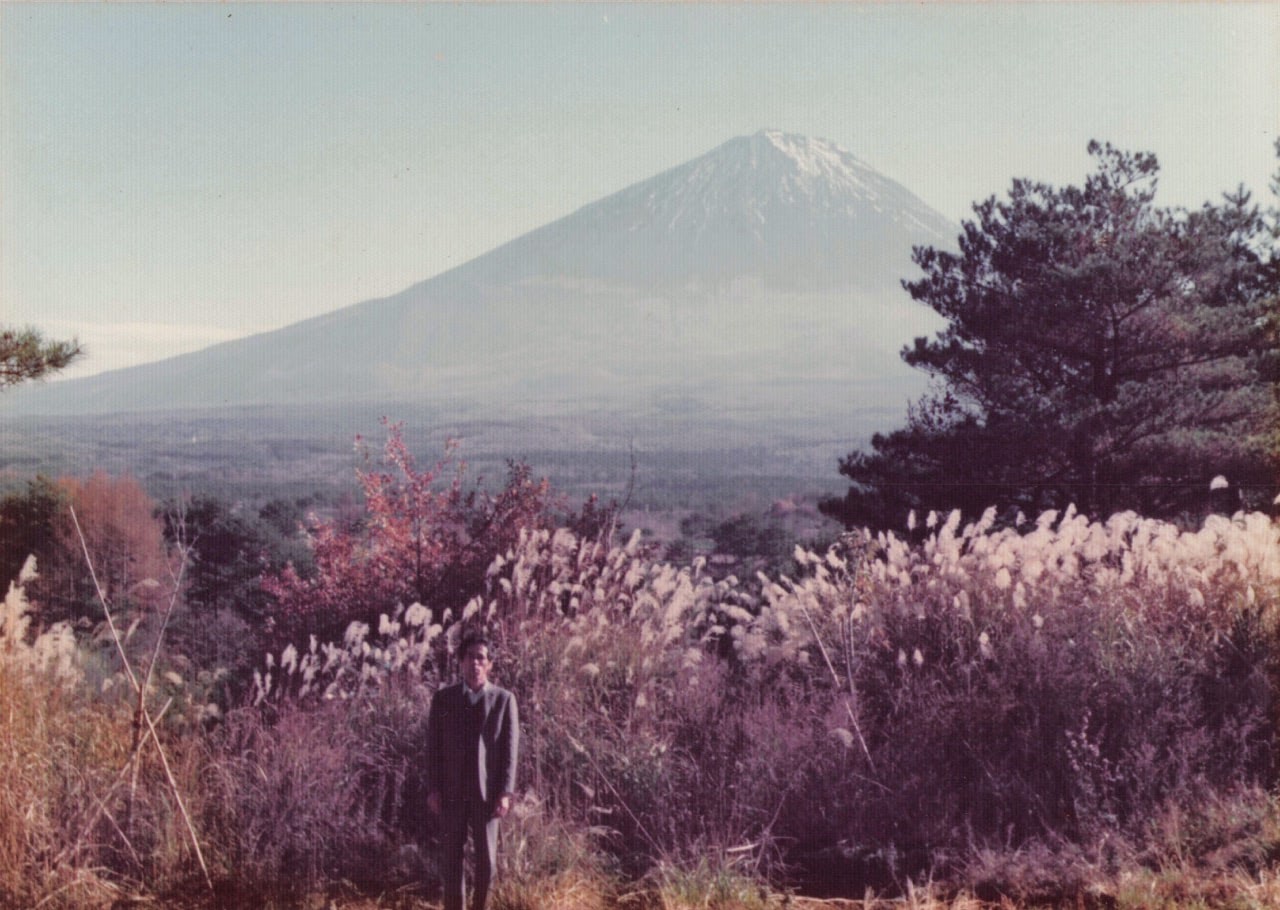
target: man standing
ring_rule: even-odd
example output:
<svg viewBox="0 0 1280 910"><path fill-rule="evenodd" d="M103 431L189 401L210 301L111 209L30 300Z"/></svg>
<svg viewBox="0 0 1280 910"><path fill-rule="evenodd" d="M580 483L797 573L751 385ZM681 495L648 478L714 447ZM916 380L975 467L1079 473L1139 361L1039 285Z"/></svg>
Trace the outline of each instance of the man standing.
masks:
<svg viewBox="0 0 1280 910"><path fill-rule="evenodd" d="M441 869L444 891L444 910L462 910L464 901L463 854L468 833L472 836L476 868L470 910L485 910L496 858L498 821L509 813L515 786L519 733L517 703L512 693L488 682L492 664L492 646L487 638L475 632L465 635L458 651L462 681L438 690L432 701L428 722L427 788L429 809L441 819Z"/></svg>

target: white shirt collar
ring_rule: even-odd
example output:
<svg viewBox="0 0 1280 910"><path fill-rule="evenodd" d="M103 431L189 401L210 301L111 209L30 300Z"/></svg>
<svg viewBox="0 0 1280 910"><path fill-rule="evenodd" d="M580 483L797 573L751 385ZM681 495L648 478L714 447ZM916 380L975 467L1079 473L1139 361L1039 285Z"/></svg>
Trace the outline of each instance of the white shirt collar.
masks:
<svg viewBox="0 0 1280 910"><path fill-rule="evenodd" d="M473 690L463 682L463 688L469 700L470 704L474 705L481 700L490 688L490 682L486 682L479 690Z"/></svg>

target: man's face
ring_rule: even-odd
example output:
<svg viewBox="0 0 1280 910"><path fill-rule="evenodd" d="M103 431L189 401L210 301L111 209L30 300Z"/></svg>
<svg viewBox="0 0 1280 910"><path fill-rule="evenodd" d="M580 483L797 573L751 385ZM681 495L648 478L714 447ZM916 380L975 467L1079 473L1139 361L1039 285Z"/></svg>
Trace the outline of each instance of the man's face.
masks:
<svg viewBox="0 0 1280 910"><path fill-rule="evenodd" d="M492 665L487 646L482 644L470 646L461 658L461 667L463 679L467 686L473 690L478 690L486 684Z"/></svg>

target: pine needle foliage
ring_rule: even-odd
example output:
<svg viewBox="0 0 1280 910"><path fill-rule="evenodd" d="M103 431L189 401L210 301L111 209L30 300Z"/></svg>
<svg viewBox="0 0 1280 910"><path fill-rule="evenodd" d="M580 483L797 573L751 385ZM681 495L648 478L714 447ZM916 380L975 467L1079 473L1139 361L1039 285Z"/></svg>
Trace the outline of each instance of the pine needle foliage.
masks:
<svg viewBox="0 0 1280 910"><path fill-rule="evenodd" d="M902 284L914 299L938 312L948 323L934 338L918 338L901 353L905 362L930 374L936 387L911 408L905 428L873 438L871 450L852 452L840 465L852 484L845 498L826 502L825 511L851 525L898 527L910 509L962 510L972 518L989 505L1035 513L1072 504L1098 518L1129 508L1159 518L1197 511L1211 478L1221 473L1259 493L1255 507L1275 494L1278 464L1266 437L1276 421L1275 351L1265 329L1269 298L1279 289L1275 243L1265 216L1242 189L1192 212L1155 205L1158 163L1151 154L1126 152L1094 142L1088 147L1097 168L1080 187L1015 180L1006 199L990 198L974 206L974 219L964 222L957 252L926 246L913 255L924 276Z"/></svg>
<svg viewBox="0 0 1280 910"><path fill-rule="evenodd" d="M84 352L77 341L64 342L47 340L38 330L30 327L20 328L0 327L0 391L23 382L44 378L47 374L61 370Z"/></svg>

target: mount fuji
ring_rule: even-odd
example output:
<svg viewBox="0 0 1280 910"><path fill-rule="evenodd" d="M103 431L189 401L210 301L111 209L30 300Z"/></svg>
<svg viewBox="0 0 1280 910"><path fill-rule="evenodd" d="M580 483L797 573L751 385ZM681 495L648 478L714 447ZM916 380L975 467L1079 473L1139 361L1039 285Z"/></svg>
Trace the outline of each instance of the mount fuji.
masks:
<svg viewBox="0 0 1280 910"><path fill-rule="evenodd" d="M832 143L771 130L729 141L695 160L643 181L390 297L360 303L283 328L154 363L11 391L3 403L8 414L86 414L315 403L466 402L469 407L563 414L595 409L655 413L674 407L720 413L833 413L861 407L900 406L925 386L897 355L904 344L941 326L936 316L909 298L898 282L917 273L909 258L913 245L952 246L958 230L909 191Z"/></svg>

